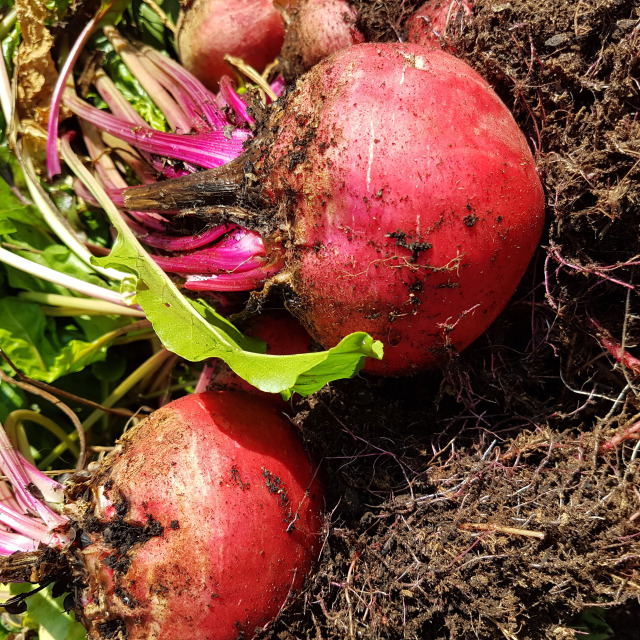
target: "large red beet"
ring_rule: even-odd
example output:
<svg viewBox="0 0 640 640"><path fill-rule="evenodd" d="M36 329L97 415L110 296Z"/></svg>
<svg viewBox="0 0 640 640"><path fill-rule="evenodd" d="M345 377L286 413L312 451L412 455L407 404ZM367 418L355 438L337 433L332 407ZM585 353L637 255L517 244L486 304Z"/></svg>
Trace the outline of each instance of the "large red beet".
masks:
<svg viewBox="0 0 640 640"><path fill-rule="evenodd" d="M60 589L72 592L67 603L87 629L90 640L230 640L253 637L254 631L273 620L292 593L300 589L318 551L323 509L323 495L314 465L309 462L298 435L272 404L247 393L230 391L189 395L162 407L128 431L94 474L74 476L64 491L66 499L62 514L53 513L35 494L24 494L24 473L45 493L58 502L63 488L20 459L4 436L0 466L10 477L17 498L29 501L29 516L19 512L4 498L2 521L13 530L3 527L0 556L1 581L57 582ZM23 610L23 596L17 596L6 608L15 612ZM21 553L11 554L11 541Z"/></svg>
<svg viewBox="0 0 640 640"><path fill-rule="evenodd" d="M449 349L462 350L478 337L502 311L520 281L539 241L544 219L544 195L528 144L510 113L485 80L465 63L447 53L407 44L363 44L349 47L315 66L299 83L285 104L264 169L264 181L274 202L289 202L292 212L293 243L289 261L293 286L300 300L292 309L318 343L330 348L351 331L366 331L385 344L384 360L371 363L371 369L390 374L407 374L441 362Z"/></svg>
<svg viewBox="0 0 640 640"><path fill-rule="evenodd" d="M93 542L82 551L89 573L82 616L91 638L107 638L109 629L126 629L127 640L183 640L194 636L201 640L235 639L241 633L251 638L253 631L274 618L292 590L300 589L318 547L322 508L322 492L296 433L273 407L249 395L232 391L188 396L163 407L125 436L91 484L93 494L100 497L93 515L98 531L91 534Z"/></svg>
<svg viewBox="0 0 640 640"><path fill-rule="evenodd" d="M358 44L339 51L312 68L274 109L252 148L225 167L164 183L131 188L124 199L129 208L192 208L195 201L206 204L203 194L207 189L214 204L235 197L241 205L251 197L261 225L272 211L270 234L264 230L258 268L238 274L223 272L185 277L185 288L196 290L255 288L278 271L277 282L290 284L295 293L287 302L312 337L324 347L332 347L353 331L365 331L384 343L384 360L368 364L371 370L391 375L407 375L439 364L480 336L504 308L524 274L540 238L544 220L544 194L529 145L509 111L486 81L466 63L440 50L413 44Z"/></svg>

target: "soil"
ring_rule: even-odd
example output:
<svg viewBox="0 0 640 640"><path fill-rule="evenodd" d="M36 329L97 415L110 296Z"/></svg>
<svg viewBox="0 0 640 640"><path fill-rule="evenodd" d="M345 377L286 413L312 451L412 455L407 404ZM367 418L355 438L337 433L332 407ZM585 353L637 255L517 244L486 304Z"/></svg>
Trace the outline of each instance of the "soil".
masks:
<svg viewBox="0 0 640 640"><path fill-rule="evenodd" d="M445 44L487 78L511 110L531 143L546 190L548 223L542 245L511 304L483 337L439 371L404 380L364 377L335 384L297 405L293 416L327 477L329 514L317 572L262 638L402 638L559 639L583 637L595 614L604 616L603 638L637 638L640 588L640 388L638 271L640 248L640 2L629 0L497 0L475 3L472 17L456 24ZM419 2L358 2L359 28L372 40L402 40L405 21Z"/></svg>

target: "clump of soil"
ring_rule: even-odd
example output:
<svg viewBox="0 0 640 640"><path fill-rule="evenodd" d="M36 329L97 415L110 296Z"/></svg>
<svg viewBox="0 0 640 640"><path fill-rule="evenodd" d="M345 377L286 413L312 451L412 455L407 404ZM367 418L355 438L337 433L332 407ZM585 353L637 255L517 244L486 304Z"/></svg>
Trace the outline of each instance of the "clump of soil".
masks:
<svg viewBox="0 0 640 640"><path fill-rule="evenodd" d="M329 479L331 513L317 573L300 597L262 637L283 638L446 638L573 639L585 613L600 607L616 638L625 638L639 617L640 575L640 349L640 306L637 294L640 257L640 2L631 0L508 0L475 2L474 15L449 45L493 84L532 143L547 195L548 234L511 305L485 335L441 371L406 380L361 379L337 383L303 403L296 418ZM420 2L359 0L359 26L369 39L402 40L406 19Z"/></svg>
<svg viewBox="0 0 640 640"><path fill-rule="evenodd" d="M368 41L397 41L405 39L406 31L405 24L414 11L422 5L425 0L408 0L381 2L374 0L358 0L350 3L357 9L357 26L364 35Z"/></svg>

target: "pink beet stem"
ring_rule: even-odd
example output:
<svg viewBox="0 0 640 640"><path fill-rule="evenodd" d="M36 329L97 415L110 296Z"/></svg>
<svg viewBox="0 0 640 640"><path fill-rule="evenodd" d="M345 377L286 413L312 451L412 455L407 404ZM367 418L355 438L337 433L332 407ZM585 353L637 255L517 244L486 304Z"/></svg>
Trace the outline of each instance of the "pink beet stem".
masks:
<svg viewBox="0 0 640 640"><path fill-rule="evenodd" d="M278 74L271 83L270 86L272 90L278 97L282 96L286 88L286 82L282 74Z"/></svg>
<svg viewBox="0 0 640 640"><path fill-rule="evenodd" d="M6 524L17 533L40 543L46 544L50 538L50 528L43 524L39 519L23 514L12 508L0 503L0 522Z"/></svg>
<svg viewBox="0 0 640 640"><path fill-rule="evenodd" d="M249 115L246 104L234 89L228 76L223 76L220 81L220 95L231 109L235 112L238 123L242 123L246 122L252 124L256 121Z"/></svg>
<svg viewBox="0 0 640 640"><path fill-rule="evenodd" d="M149 246L167 251L188 251L200 248L215 241L235 227L231 225L219 225L205 231L200 234L185 236L178 236L167 233L155 233L147 231L142 225L130 220L129 224L140 240Z"/></svg>
<svg viewBox="0 0 640 640"><path fill-rule="evenodd" d="M68 77L84 46L101 19L110 9L114 2L104 5L85 26L74 43L63 65L53 90L51 101L47 131L47 170L49 179L60 173L61 169L57 148L60 106Z"/></svg>
<svg viewBox="0 0 640 640"><path fill-rule="evenodd" d="M17 454L21 462L22 468L30 481L41 493L45 502L62 502L64 495L64 485L51 478L42 472L28 461L22 453L18 452Z"/></svg>
<svg viewBox="0 0 640 640"><path fill-rule="evenodd" d="M144 51L158 65L164 68L175 77L176 81L183 86L185 90L199 106L205 119L208 121L213 128L220 129L229 124L225 116L217 106L215 96L196 78L174 60L168 58L159 52L150 48Z"/></svg>
<svg viewBox="0 0 640 640"><path fill-rule="evenodd" d="M222 165L239 156L243 151L243 142L250 137L250 132L236 129L227 136L221 131L188 135L161 132L146 126L133 126L117 117L91 106L74 96L67 96L64 103L77 115L98 127L148 152L195 164L205 168L213 168Z"/></svg>
<svg viewBox="0 0 640 640"><path fill-rule="evenodd" d="M9 480L14 490L16 499L21 508L27 512L36 513L49 528L54 528L65 522L66 518L61 517L30 493L27 488L31 481L24 468L29 464L12 446L4 430L0 428L0 467Z"/></svg>
<svg viewBox="0 0 640 640"><path fill-rule="evenodd" d="M226 274L210 276L188 276L183 288L193 291L216 291L220 292L224 291L228 292L235 291L249 291L260 287L266 280L279 272L283 265L281 264L265 266L241 273Z"/></svg>
<svg viewBox="0 0 640 640"><path fill-rule="evenodd" d="M206 362L200 375L198 381L194 390L194 394L206 392L213 376L215 372L215 365L211 364L211 362Z"/></svg>
<svg viewBox="0 0 640 640"><path fill-rule="evenodd" d="M219 272L242 272L254 270L264 263L265 248L259 234L241 229L232 233L224 240L208 248L186 254L168 257L162 256L152 256L163 270L186 275L207 274L215 274Z"/></svg>
<svg viewBox="0 0 640 640"><path fill-rule="evenodd" d="M168 67L161 66L161 62L156 60L145 52L141 60L144 67L157 78L158 82L171 94L191 124L192 129L199 132L211 130L212 126L203 114L203 110L190 93L176 79L168 70ZM216 99L211 94L210 101Z"/></svg>
<svg viewBox="0 0 640 640"><path fill-rule="evenodd" d="M5 557L17 552L28 552L35 551L39 545L39 541L33 539L24 535L9 531L0 531L0 555Z"/></svg>

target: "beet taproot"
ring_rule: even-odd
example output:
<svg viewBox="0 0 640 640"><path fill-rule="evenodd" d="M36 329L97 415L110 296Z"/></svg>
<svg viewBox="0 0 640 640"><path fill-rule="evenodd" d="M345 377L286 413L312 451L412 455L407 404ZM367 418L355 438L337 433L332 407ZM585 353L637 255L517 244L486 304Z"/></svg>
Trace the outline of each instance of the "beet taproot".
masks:
<svg viewBox="0 0 640 640"><path fill-rule="evenodd" d="M185 396L157 410L126 433L95 473L75 476L65 488L65 501L47 546L35 544L29 553L16 553L0 560L0 577L3 581L58 582L58 588L72 592L67 603L87 629L89 640L182 640L194 636L202 640L234 640L239 636L252 638L255 630L273 621L290 596L301 587L319 549L319 536L323 521L323 494L316 467L308 460L298 434L272 404L247 393L227 391ZM19 491L17 476L3 464ZM26 537L26 527L15 536Z"/></svg>
<svg viewBox="0 0 640 640"><path fill-rule="evenodd" d="M407 44L363 44L344 49L313 68L298 84L284 105L275 139L263 169L265 187L274 202L288 202L291 212L293 241L288 260L292 285L299 299L291 308L311 335L323 346L332 346L351 331L366 331L385 344L385 359L370 364L369 369L394 375L412 373L443 361L449 350L463 350L493 322L512 296L529 263L540 238L544 220L544 195L529 146L509 111L484 79L464 62L444 52Z"/></svg>
<svg viewBox="0 0 640 640"><path fill-rule="evenodd" d="M257 268L244 272L185 275L185 289L221 291L223 287L252 288L275 274L279 284L288 283L294 292L287 304L316 342L329 349L353 331L365 331L385 344L384 360L368 363L369 370L388 375L407 375L438 365L479 337L503 310L521 280L539 242L544 222L545 199L531 150L507 107L484 79L465 62L441 50L405 43L368 44L345 48L313 67L272 111L264 129L269 135L256 138L245 154L221 168L162 183L130 188L124 196L127 208L186 208L216 203L222 187L227 204L234 198L260 212L257 219L262 228L270 223L263 211L272 211L272 231L263 231ZM245 219L256 217L247 209Z"/></svg>

